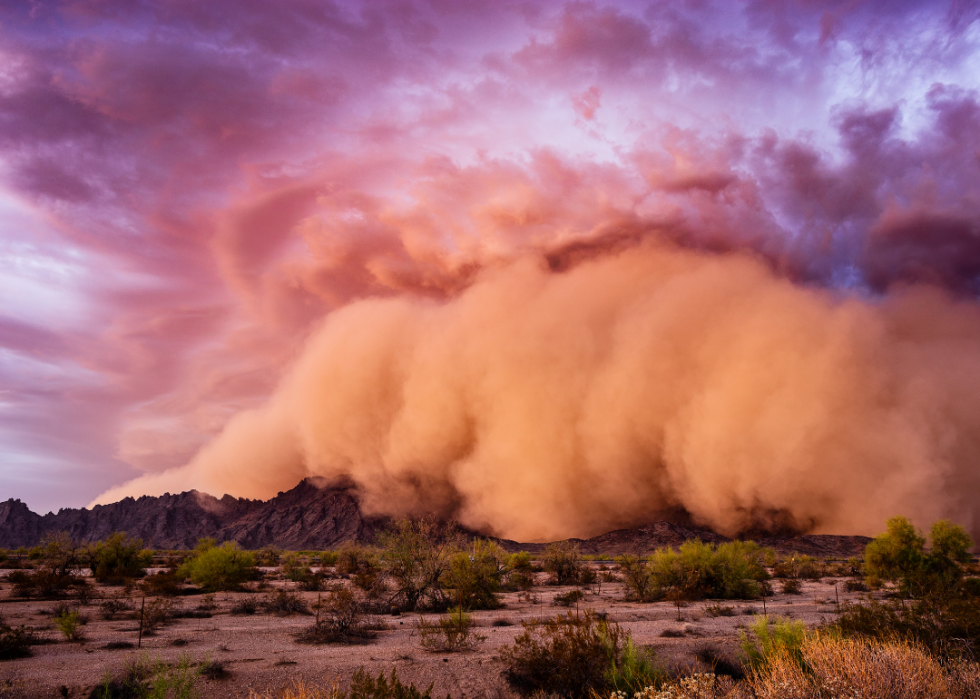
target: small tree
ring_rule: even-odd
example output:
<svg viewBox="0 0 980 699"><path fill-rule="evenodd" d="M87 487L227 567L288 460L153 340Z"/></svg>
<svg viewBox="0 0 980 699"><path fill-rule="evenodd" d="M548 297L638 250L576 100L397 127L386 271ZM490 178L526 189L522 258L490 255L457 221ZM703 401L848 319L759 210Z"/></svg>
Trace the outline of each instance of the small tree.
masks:
<svg viewBox="0 0 980 699"><path fill-rule="evenodd" d="M494 609L501 606L496 594L500 589L502 578L508 557L505 551L495 542L479 539L475 539L472 544L470 550L457 553L452 558L444 579L445 586L453 590L453 596L457 604L466 609Z"/></svg>
<svg viewBox="0 0 980 699"><path fill-rule="evenodd" d="M968 561L973 542L964 529L946 520L941 520L933 524L930 533L931 550L926 551L926 540L906 517L897 516L887 520L886 531L867 545L865 552L865 573L871 583L881 580L897 581L902 594L909 596L921 596L925 594L941 594L952 590L962 576L962 565Z"/></svg>
<svg viewBox="0 0 980 699"><path fill-rule="evenodd" d="M583 566L581 556L578 545L570 541L558 541L548 545L544 554L544 567L552 576L553 582L560 585L573 584L578 582Z"/></svg>
<svg viewBox="0 0 980 699"><path fill-rule="evenodd" d="M89 565L96 580L101 583L112 584L123 584L130 580L146 576L146 568L152 564L152 553L144 549L142 539L128 537L124 531L111 534L107 539L90 545L85 553Z"/></svg>
<svg viewBox="0 0 980 699"><path fill-rule="evenodd" d="M461 549L461 537L452 525L440 531L430 519L416 520L402 520L396 523L393 531L382 534L378 539L381 548L380 563L383 574L395 583L395 590L389 601L393 606L412 611L425 607L445 608L445 600L442 581L453 557Z"/></svg>
<svg viewBox="0 0 980 699"><path fill-rule="evenodd" d="M194 584L209 592L239 589L243 583L254 577L256 570L252 553L241 550L236 542L226 542L220 546L215 546L213 540L202 540L195 551L195 555L183 564L180 569L180 574L190 578Z"/></svg>

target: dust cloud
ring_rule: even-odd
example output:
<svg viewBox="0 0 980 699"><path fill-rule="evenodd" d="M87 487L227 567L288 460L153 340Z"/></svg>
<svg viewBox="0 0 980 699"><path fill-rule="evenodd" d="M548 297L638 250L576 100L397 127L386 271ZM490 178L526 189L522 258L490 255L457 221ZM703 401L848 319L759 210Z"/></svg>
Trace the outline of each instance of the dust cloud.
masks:
<svg viewBox="0 0 980 699"><path fill-rule="evenodd" d="M368 511L396 515L432 512L456 517L465 525L523 541L589 536L650 521L666 510L685 510L695 522L728 534L775 526L825 533L876 533L886 518L902 512L921 524L948 516L976 531L980 449L980 309L928 286L895 287L878 297L803 286L778 276L763 260L746 253L708 254L650 240L558 269L536 254L482 273L468 289L446 302L408 296L358 301L330 314L311 337L298 360L264 408L241 413L186 466L131 481L102 495L98 501L189 489L265 499L308 476L347 476L359 485Z"/></svg>

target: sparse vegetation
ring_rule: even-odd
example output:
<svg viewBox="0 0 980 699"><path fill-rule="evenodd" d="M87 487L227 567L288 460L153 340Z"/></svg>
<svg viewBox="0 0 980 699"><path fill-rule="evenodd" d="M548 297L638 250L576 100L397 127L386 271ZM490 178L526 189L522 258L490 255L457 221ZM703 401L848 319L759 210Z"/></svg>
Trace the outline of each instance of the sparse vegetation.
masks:
<svg viewBox="0 0 980 699"><path fill-rule="evenodd" d="M285 590L276 590L267 596L263 602L263 606L268 613L282 615L300 614L307 615L311 613L308 604L296 594Z"/></svg>
<svg viewBox="0 0 980 699"><path fill-rule="evenodd" d="M299 635L299 642L320 644L331 643L347 643L364 642L374 636L353 593L349 589L343 588L328 595L326 599L320 601L314 608L316 619L314 625Z"/></svg>
<svg viewBox="0 0 980 699"><path fill-rule="evenodd" d="M67 641L80 641L84 639L84 632L82 627L85 623L85 621L77 609L65 608L60 610L55 614L54 621L56 626Z"/></svg>
<svg viewBox="0 0 980 699"><path fill-rule="evenodd" d="M543 565L545 570L550 573L552 582L558 585L565 585L578 583L584 566L578 545L570 541L561 541L548 544L543 557Z"/></svg>
<svg viewBox="0 0 980 699"><path fill-rule="evenodd" d="M102 541L89 545L85 550L84 555L96 581L104 584L121 585L146 575L145 569L152 564L152 554L144 549L142 539L128 537L125 532L117 532Z"/></svg>
<svg viewBox="0 0 980 699"><path fill-rule="evenodd" d="M195 550L195 554L180 567L179 574L190 578L194 584L209 592L240 589L243 583L255 577L256 571L253 555L249 552L241 550L236 542L227 542L218 547L212 540L202 540Z"/></svg>
<svg viewBox="0 0 980 699"><path fill-rule="evenodd" d="M440 528L432 520L402 520L396 523L393 530L379 537L381 570L384 576L393 582L394 590L387 600L392 607L408 611L416 611L424 609L444 609L447 602L443 586L443 578L448 572L455 554L461 549L461 537L452 525Z"/></svg>
<svg viewBox="0 0 980 699"><path fill-rule="evenodd" d="M497 609L500 603L496 593L500 590L508 559L506 552L495 542L479 539L475 539L467 551L461 551L452 556L443 578L444 586L452 591L451 595L458 605L470 610L479 609Z"/></svg>
<svg viewBox="0 0 980 699"><path fill-rule="evenodd" d="M578 618L571 615L560 616L540 624L524 624L524 630L515 640L514 644L501 650L500 657L508 665L505 676L511 687L525 697L541 692L556 695L565 699L583 699L593 692L604 692L610 688L608 673L611 666L618 664L627 635L618 625L599 618L590 609Z"/></svg>
<svg viewBox="0 0 980 699"><path fill-rule="evenodd" d="M143 654L133 659L118 676L114 676L107 672L102 681L90 695L90 699L129 699L134 697L149 699L189 699L195 695L195 687L200 674L200 668L196 667L188 654L182 654L173 666L160 661L150 661L147 655Z"/></svg>
<svg viewBox="0 0 980 699"><path fill-rule="evenodd" d="M420 643L424 649L430 652L458 652L473 649L487 638L474 632L474 623L471 616L464 611L462 607L458 607L449 614L440 618L434 625L423 618L419 620Z"/></svg>

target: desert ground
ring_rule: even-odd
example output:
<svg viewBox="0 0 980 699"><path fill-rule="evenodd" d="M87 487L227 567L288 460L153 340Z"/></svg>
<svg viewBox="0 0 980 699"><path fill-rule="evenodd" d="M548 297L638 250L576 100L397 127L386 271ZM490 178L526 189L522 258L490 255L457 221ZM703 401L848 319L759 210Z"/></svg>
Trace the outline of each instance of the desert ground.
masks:
<svg viewBox="0 0 980 699"><path fill-rule="evenodd" d="M186 611L214 604L203 618L177 618L142 639L141 649L136 648L139 627L131 612L113 620L101 619L99 606L103 599L123 596L123 588L96 586L92 601L80 608L87 621L82 642L66 642L53 624L52 614L58 602L16 599L10 596L10 585L0 581L0 612L9 626L31 625L51 642L33 647L33 657L0 662L0 697L86 697L107 674L118 674L140 654L152 661L175 663L183 656L224 671L198 679L197 690L201 697L241 697L285 688L297 682L318 686L345 685L358 667L374 675L396 668L400 679L423 688L434 684L433 697L450 695L456 699L509 695L498 652L522 631L521 623L565 613L580 614L591 608L628 630L635 642L654 651L668 668L682 669L705 665L699 656L738 658L738 633L762 613L797 619L812 627L833 619L839 606L869 594L845 591L844 577L802 581L801 594L782 594L779 581L774 581L775 594L762 602L705 600L678 606L670 602L642 603L624 601L625 587L619 582L577 587L547 585L547 575L539 573L531 593L502 592L502 609L472 612L479 634L486 638L473 650L456 653L429 653L419 645L418 614L384 614L375 618L381 628L374 639L361 645L308 645L297 642L297 634L314 623L311 615L274 615L261 610L251 615L232 614L232 608L247 598L260 603L278 588L293 591L312 606L320 593L295 590L295 584L278 578L276 569L265 569L267 580L258 591L179 596L175 602ZM585 593L577 608L555 606L555 596L578 588ZM138 609L143 593L133 591L128 601ZM592 563L593 567L615 570L616 563ZM425 615L432 622L439 615Z"/></svg>

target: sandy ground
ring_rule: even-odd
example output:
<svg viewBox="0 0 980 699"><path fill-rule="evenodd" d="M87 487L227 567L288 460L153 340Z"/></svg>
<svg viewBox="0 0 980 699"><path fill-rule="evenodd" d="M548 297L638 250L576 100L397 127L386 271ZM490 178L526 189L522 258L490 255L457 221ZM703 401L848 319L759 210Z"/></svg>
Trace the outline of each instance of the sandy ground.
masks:
<svg viewBox="0 0 980 699"><path fill-rule="evenodd" d="M549 586L535 587L532 602L516 593L502 594L503 609L472 613L485 640L475 651L435 655L420 648L417 615L383 616L377 618L388 626L373 642L358 646L297 644L296 634L313 623L312 616L276 616L261 612L248 616L230 615L231 606L247 595L261 601L266 593L219 593L214 597L218 607L211 618L179 619L142 641L142 649L107 650L108 642L136 642L138 626L134 620L101 620L97 599L81 610L88 618L84 642L65 642L54 626L51 613L57 602L11 599L8 584L0 592L0 612L8 625L30 625L41 630L42 635L56 642L34 646L34 657L0 662L0 697L86 697L106 673L118 673L140 652L152 660L175 662L181 654L189 654L195 663L208 659L222 661L228 671L223 679L201 679L197 686L201 697L243 697L285 687L297 681L316 686L345 685L353 671L362 667L374 675L396 668L400 679L424 687L434 682L434 698L451 694L455 699L507 696L498 651L522 632L521 621L550 617L569 610L552 605L554 596L576 588ZM625 602L623 584L603 582L600 595L595 586L586 591L578 612L594 608L629 630L636 643L653 649L670 668L696 665L695 650L709 646L732 659L738 656L738 632L764 611L762 602L701 601L679 609L668 602L645 604ZM833 619L836 613L835 585L841 603L855 600L862 595L844 592L844 579L825 578L820 582L804 581L801 595L781 594L779 580L773 580L776 595L765 600L769 615L792 617L813 626ZM708 606L734 607L734 616L711 616ZM188 610L201 603L203 595L176 598ZM118 596L121 589L98 587L97 596ZM308 603L316 602L317 592L298 592ZM274 581L271 586L292 589L293 583Z"/></svg>

